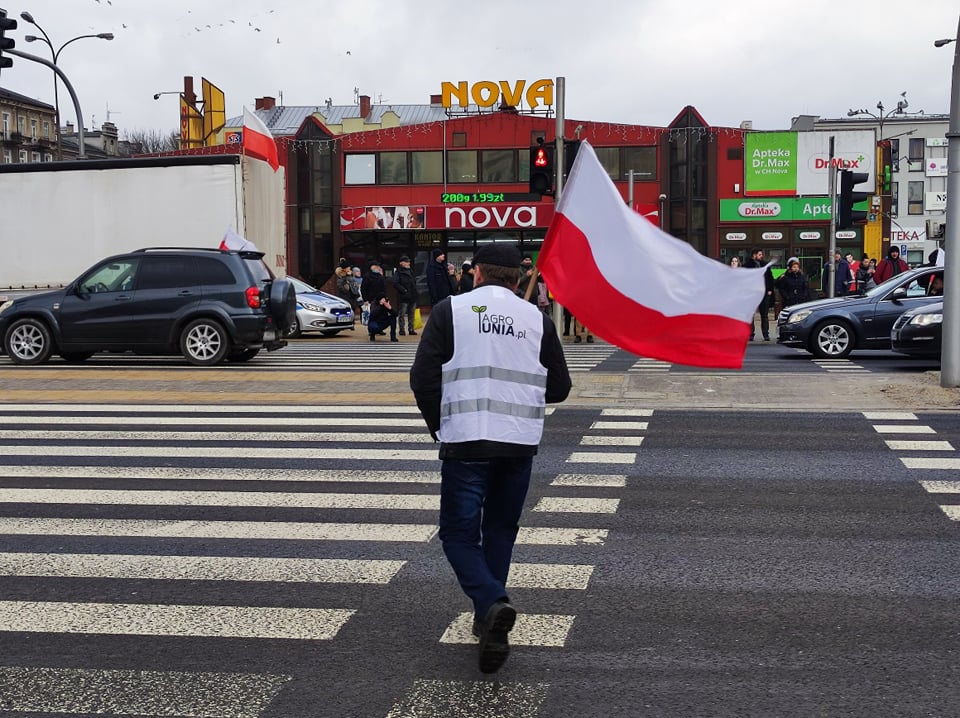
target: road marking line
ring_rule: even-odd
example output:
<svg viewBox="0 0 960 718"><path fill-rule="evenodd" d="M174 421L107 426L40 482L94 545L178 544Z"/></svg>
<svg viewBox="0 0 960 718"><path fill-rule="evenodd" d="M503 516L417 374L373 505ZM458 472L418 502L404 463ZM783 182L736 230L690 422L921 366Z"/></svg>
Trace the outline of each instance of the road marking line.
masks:
<svg viewBox="0 0 960 718"><path fill-rule="evenodd" d="M940 507L949 518L954 521L960 521L960 506L956 505L941 505Z"/></svg>
<svg viewBox="0 0 960 718"><path fill-rule="evenodd" d="M648 426L648 422L614 421L594 421L589 428L592 430L635 430L640 431L647 430Z"/></svg>
<svg viewBox="0 0 960 718"><path fill-rule="evenodd" d="M355 461L379 461L390 460L437 461L437 449L425 450L413 450L384 448L368 453L358 453L358 449L335 449L322 447L306 448L284 448L274 447L258 448L235 446L209 447L99 445L95 446L54 446L42 445L12 445L0 446L0 450L6 456L54 456L145 457L238 458L263 458L267 456L276 459L349 459Z"/></svg>
<svg viewBox="0 0 960 718"><path fill-rule="evenodd" d="M931 427L924 425L900 425L874 425L873 427L878 433L885 434L893 434L897 433L910 434L936 434L936 431Z"/></svg>
<svg viewBox="0 0 960 718"><path fill-rule="evenodd" d="M96 441L178 441L206 442L269 441L276 445L280 442L321 443L430 443L434 443L428 433L346 432L273 432L251 431L239 432L187 431L162 431L158 432L138 431L119 426L107 431L85 430L26 430L22 429L6 430L0 429L0 440L41 440L54 441L73 440Z"/></svg>
<svg viewBox="0 0 960 718"><path fill-rule="evenodd" d="M576 617L565 615L535 614L519 613L515 625L509 636L510 645L518 645L544 647L563 647ZM473 613L460 613L448 627L440 639L440 643L463 644L477 644L478 640L472 633Z"/></svg>
<svg viewBox="0 0 960 718"><path fill-rule="evenodd" d="M439 495L392 494L260 492L131 490L71 489L34 489L0 488L0 503L70 504L77 505L102 505L244 507L275 508L366 509L439 511L440 505Z"/></svg>
<svg viewBox="0 0 960 718"><path fill-rule="evenodd" d="M331 640L356 611L351 609L328 609L228 606L49 602L0 601L0 632L71 633L115 635L192 636L231 638L287 639L304 640Z"/></svg>
<svg viewBox="0 0 960 718"><path fill-rule="evenodd" d="M618 510L620 499L600 498L576 498L542 497L537 503L532 510L536 512L575 513L598 513L613 514Z"/></svg>
<svg viewBox="0 0 960 718"><path fill-rule="evenodd" d="M554 589L562 590L586 590L595 566L589 565L512 563L507 584L508 588Z"/></svg>
<svg viewBox="0 0 960 718"><path fill-rule="evenodd" d="M922 450L931 451L953 451L954 448L949 441L924 441L920 440L916 441L902 440L886 440L885 443L891 450L900 451L918 451Z"/></svg>
<svg viewBox="0 0 960 718"><path fill-rule="evenodd" d="M573 452L566 461L568 463L601 463L624 464L631 464L636 462L636 453L584 452Z"/></svg>
<svg viewBox="0 0 960 718"><path fill-rule="evenodd" d="M927 491L931 493L960 493L960 481L920 481L921 486Z"/></svg>
<svg viewBox="0 0 960 718"><path fill-rule="evenodd" d="M516 543L520 545L564 545L568 546L579 545L602 545L608 534L608 529L553 528L537 527L520 527Z"/></svg>
<svg viewBox="0 0 960 718"><path fill-rule="evenodd" d="M422 419L396 417L390 418L379 418L366 416L346 417L315 416L277 417L259 416L255 417L197 416L155 416L132 415L128 417L95 415L73 416L11 416L2 413L3 408L0 404L0 426L16 426L64 423L80 423L93 426L109 426L116 431L130 431L128 427L141 426L159 427L164 426L236 426L234 437L260 432L274 434L272 428L323 426L343 427L348 426L369 426L424 428Z"/></svg>
<svg viewBox="0 0 960 718"><path fill-rule="evenodd" d="M280 414L324 414L337 413L360 414L406 413L419 415L419 409L415 406L392 406L386 409L382 406L354 406L346 407L335 405L326 406L322 405L220 405L214 406L202 404L193 405L137 404L71 404L67 403L53 404L0 404L0 413L19 412L27 412L32 415L37 413L64 412L77 413L86 412L135 413L151 413L242 414L246 413L253 414L275 413ZM112 417L117 421L126 417Z"/></svg>
<svg viewBox="0 0 960 718"><path fill-rule="evenodd" d="M570 486L593 487L624 487L626 484L626 475L588 474L560 474L551 482L550 486ZM0 476L4 472L0 469Z"/></svg>
<svg viewBox="0 0 960 718"><path fill-rule="evenodd" d="M644 437L640 436L634 437L620 436L585 436L580 440L580 445L589 446L641 446Z"/></svg>
<svg viewBox="0 0 960 718"><path fill-rule="evenodd" d="M286 540L317 541L366 541L427 543L437 534L437 527L433 525L405 524L232 521L175 521L128 519L104 519L16 518L1 517L0 522L0 534L18 535L98 536L193 539Z"/></svg>
<svg viewBox="0 0 960 718"><path fill-rule="evenodd" d="M309 470L282 468L272 468L268 469L168 467L164 466L144 467L38 465L0 465L0 477L79 478L209 481L259 481L308 482L407 483L439 484L441 480L439 471L374 471L352 470Z"/></svg>
<svg viewBox="0 0 960 718"><path fill-rule="evenodd" d="M654 409L640 409L618 408L608 408L601 411L601 416L622 417L649 417L654 415Z"/></svg>
<svg viewBox="0 0 960 718"><path fill-rule="evenodd" d="M530 718L536 715L547 694L549 683L523 683L492 681L447 681L420 679L415 681L412 689L392 707L386 718L501 718L505 716L523 716Z"/></svg>
<svg viewBox="0 0 960 718"><path fill-rule="evenodd" d="M908 412L882 411L867 411L862 413L867 420L899 420L901 421L916 420L917 418L915 414Z"/></svg>
<svg viewBox="0 0 960 718"><path fill-rule="evenodd" d="M258 718L293 676L285 675L231 673L77 669L0 666L0 693L3 697L0 713L32 713L173 716L202 716L206 718Z"/></svg>
<svg viewBox="0 0 960 718"><path fill-rule="evenodd" d="M950 470L960 470L960 459L952 458L909 458L901 457L900 459L906 468L911 469Z"/></svg>
<svg viewBox="0 0 960 718"><path fill-rule="evenodd" d="M100 578L123 579L277 582L294 583L328 583L389 584L406 562L398 560L266 558L256 557L93 554L28 553L1 553L0 558L0 575L11 576Z"/></svg>

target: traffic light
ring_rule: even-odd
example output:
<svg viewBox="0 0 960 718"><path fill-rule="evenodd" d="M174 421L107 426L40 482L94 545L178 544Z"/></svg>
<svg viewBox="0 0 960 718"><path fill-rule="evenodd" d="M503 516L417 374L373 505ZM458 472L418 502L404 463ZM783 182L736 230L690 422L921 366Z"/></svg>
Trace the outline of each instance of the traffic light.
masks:
<svg viewBox="0 0 960 718"><path fill-rule="evenodd" d="M555 171L554 164L554 150L552 146L540 141L537 145L530 148L529 177L529 190L530 194L547 195L552 195L553 191Z"/></svg>
<svg viewBox="0 0 960 718"><path fill-rule="evenodd" d="M855 224L866 220L868 214L866 210L855 210L854 205L865 201L871 196L871 192L855 192L853 187L867 181L869 177L868 173L854 172L850 170L841 170L841 176L838 200L838 214L836 226L838 230L851 228Z"/></svg>
<svg viewBox="0 0 960 718"><path fill-rule="evenodd" d="M574 140L564 140L564 177L569 176L582 140L576 139Z"/></svg>
<svg viewBox="0 0 960 718"><path fill-rule="evenodd" d="M15 41L11 38L6 38L4 33L8 30L12 30L16 29L18 24L16 20L7 18L6 10L0 8L0 70L11 67L13 63L12 58L3 56L3 51L15 48Z"/></svg>

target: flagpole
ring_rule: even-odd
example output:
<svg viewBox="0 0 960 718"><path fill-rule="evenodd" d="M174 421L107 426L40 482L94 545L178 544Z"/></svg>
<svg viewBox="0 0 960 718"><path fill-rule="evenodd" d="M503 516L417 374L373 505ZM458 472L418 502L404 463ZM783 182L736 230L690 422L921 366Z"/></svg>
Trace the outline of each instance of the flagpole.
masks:
<svg viewBox="0 0 960 718"><path fill-rule="evenodd" d="M560 199L563 186L564 159L565 117L565 77L558 77L555 82L556 90L556 100L557 112L555 130L556 139L555 166L556 175L554 201L556 206ZM553 321L559 334L562 324L562 308L559 302L555 299L553 305ZM536 273L532 278L536 280Z"/></svg>

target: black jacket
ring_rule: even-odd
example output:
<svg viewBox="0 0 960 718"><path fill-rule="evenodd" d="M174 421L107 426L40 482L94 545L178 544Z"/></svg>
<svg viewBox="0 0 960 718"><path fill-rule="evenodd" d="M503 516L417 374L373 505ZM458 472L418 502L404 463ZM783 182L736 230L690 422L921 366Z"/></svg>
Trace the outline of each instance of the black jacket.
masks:
<svg viewBox="0 0 960 718"><path fill-rule="evenodd" d="M804 302L810 301L810 292L807 278L802 272L792 273L787 271L776 280L776 285L781 297L782 305L787 307Z"/></svg>
<svg viewBox="0 0 960 718"><path fill-rule="evenodd" d="M474 276L468 271L464 270L461 275L459 282L458 293L461 294L466 293L472 290L474 285Z"/></svg>
<svg viewBox="0 0 960 718"><path fill-rule="evenodd" d="M371 272L364 276L361 286L361 291L364 301L374 303L379 295L386 295L386 285L385 280L382 274Z"/></svg>
<svg viewBox="0 0 960 718"><path fill-rule="evenodd" d="M435 305L443 299L451 295L451 288L447 270L446 263L438 263L434 257L427 265L426 270L426 277L430 298L431 304Z"/></svg>
<svg viewBox="0 0 960 718"><path fill-rule="evenodd" d="M396 272L393 278L393 283L396 289L398 302L410 302L416 300L417 294L415 278L411 269L401 267Z"/></svg>
<svg viewBox="0 0 960 718"><path fill-rule="evenodd" d="M454 331L451 302L447 299L434 306L424 329L410 373L410 385L424 420L432 436L435 440L440 426L442 389L441 381L442 365L452 358L454 349ZM544 328L539 360L548 370L545 398L547 403L558 403L566 399L572 386L561 343L551 319L543 314ZM529 456L535 455L539 447L482 440L452 444L440 444L440 459L474 459Z"/></svg>
<svg viewBox="0 0 960 718"><path fill-rule="evenodd" d="M769 266L764 273L765 291L767 294L772 293L775 287L775 283L771 268ZM751 257L744 262L744 268L761 268L765 266L765 263L759 262Z"/></svg>

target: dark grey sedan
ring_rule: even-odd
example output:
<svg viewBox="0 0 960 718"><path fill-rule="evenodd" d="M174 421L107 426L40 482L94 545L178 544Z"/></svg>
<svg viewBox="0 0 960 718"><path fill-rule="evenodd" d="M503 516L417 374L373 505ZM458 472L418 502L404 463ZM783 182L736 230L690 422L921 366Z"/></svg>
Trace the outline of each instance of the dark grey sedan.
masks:
<svg viewBox="0 0 960 718"><path fill-rule="evenodd" d="M941 301L943 297L927 295L933 277L942 277L943 267L920 267L893 277L865 294L809 302L792 306L781 311L777 319L778 333L777 343L800 347L821 358L844 358L856 349L891 349L891 331L896 320L907 310Z"/></svg>
<svg viewBox="0 0 960 718"><path fill-rule="evenodd" d="M931 304L906 311L895 323L891 335L892 349L897 352L913 356L939 359L941 355L942 339L943 301Z"/></svg>

